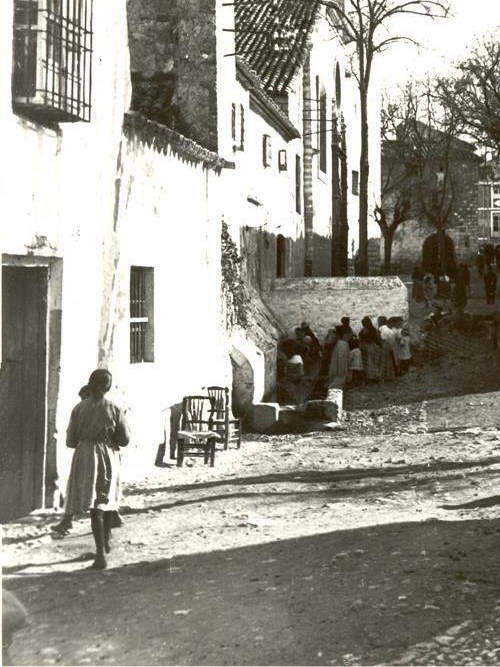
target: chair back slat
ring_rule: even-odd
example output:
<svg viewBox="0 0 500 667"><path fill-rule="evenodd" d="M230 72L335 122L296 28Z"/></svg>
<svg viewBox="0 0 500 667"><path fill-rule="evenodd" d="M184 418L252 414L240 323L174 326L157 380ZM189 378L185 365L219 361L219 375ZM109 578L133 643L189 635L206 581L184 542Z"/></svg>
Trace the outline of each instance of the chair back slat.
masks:
<svg viewBox="0 0 500 667"><path fill-rule="evenodd" d="M212 386L207 388L208 394L213 400L213 408L219 418L226 413L228 406L229 392L228 387Z"/></svg>
<svg viewBox="0 0 500 667"><path fill-rule="evenodd" d="M206 396L185 396L183 400L183 407L182 430L202 431L206 430L210 430L210 422L213 412L213 403L211 398Z"/></svg>

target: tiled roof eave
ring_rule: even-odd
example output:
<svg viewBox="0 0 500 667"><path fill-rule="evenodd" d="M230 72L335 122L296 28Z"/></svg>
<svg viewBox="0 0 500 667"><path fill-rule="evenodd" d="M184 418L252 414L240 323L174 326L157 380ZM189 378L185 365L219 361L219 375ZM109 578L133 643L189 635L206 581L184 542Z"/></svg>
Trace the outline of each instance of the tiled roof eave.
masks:
<svg viewBox="0 0 500 667"><path fill-rule="evenodd" d="M218 172L229 164L218 155L172 129L157 122L148 119L140 113L127 111L124 115L123 127L125 135L129 137L134 134L142 141L159 152L166 154L170 152L193 163L202 164L204 168Z"/></svg>
<svg viewBox="0 0 500 667"><path fill-rule="evenodd" d="M301 136L300 132L281 109L267 93L264 89L262 82L256 73L252 71L248 65L241 57L236 57L237 74L237 78L243 87L250 92L250 103L251 109L258 113L275 129L279 132L284 139L288 141L299 138Z"/></svg>

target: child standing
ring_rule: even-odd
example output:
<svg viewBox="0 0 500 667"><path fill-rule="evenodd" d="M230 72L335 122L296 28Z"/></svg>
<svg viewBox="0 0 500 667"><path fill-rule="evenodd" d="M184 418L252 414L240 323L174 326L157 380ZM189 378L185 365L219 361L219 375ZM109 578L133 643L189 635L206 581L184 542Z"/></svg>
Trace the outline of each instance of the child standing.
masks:
<svg viewBox="0 0 500 667"><path fill-rule="evenodd" d="M401 331L401 335L399 341L399 352L400 370L401 374L406 374L408 372L412 357L411 350L411 342L409 328L406 324Z"/></svg>
<svg viewBox="0 0 500 667"><path fill-rule="evenodd" d="M355 385L359 385L362 379L363 369L362 354L360 348L360 344L358 339L353 339L351 342L350 358L349 365L350 371L352 378L352 383Z"/></svg>

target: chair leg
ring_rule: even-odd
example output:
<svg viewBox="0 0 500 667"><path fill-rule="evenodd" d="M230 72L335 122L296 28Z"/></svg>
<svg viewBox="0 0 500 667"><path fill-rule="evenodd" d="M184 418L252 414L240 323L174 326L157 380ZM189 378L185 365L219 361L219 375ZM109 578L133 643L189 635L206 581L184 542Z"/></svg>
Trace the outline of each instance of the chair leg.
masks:
<svg viewBox="0 0 500 667"><path fill-rule="evenodd" d="M215 460L216 444L215 440L214 440L209 443L210 453L210 467L214 467Z"/></svg>
<svg viewBox="0 0 500 667"><path fill-rule="evenodd" d="M184 443L180 441L177 445L177 467L182 467L184 458Z"/></svg>

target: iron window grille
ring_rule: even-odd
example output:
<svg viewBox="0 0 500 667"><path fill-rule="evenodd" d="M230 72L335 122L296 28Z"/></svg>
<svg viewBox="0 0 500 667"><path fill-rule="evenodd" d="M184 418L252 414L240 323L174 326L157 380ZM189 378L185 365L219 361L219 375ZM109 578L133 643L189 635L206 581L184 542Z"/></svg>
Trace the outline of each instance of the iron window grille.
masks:
<svg viewBox="0 0 500 667"><path fill-rule="evenodd" d="M287 171L287 153L286 149L280 149L278 153L278 167L280 172L285 171Z"/></svg>
<svg viewBox="0 0 500 667"><path fill-rule="evenodd" d="M53 121L64 122L91 121L92 0L14 0L14 37L13 41L14 61L12 87L14 108Z"/></svg>
<svg viewBox="0 0 500 667"><path fill-rule="evenodd" d="M154 361L153 332L154 269L142 267L131 267L130 278L130 363L133 364Z"/></svg>

